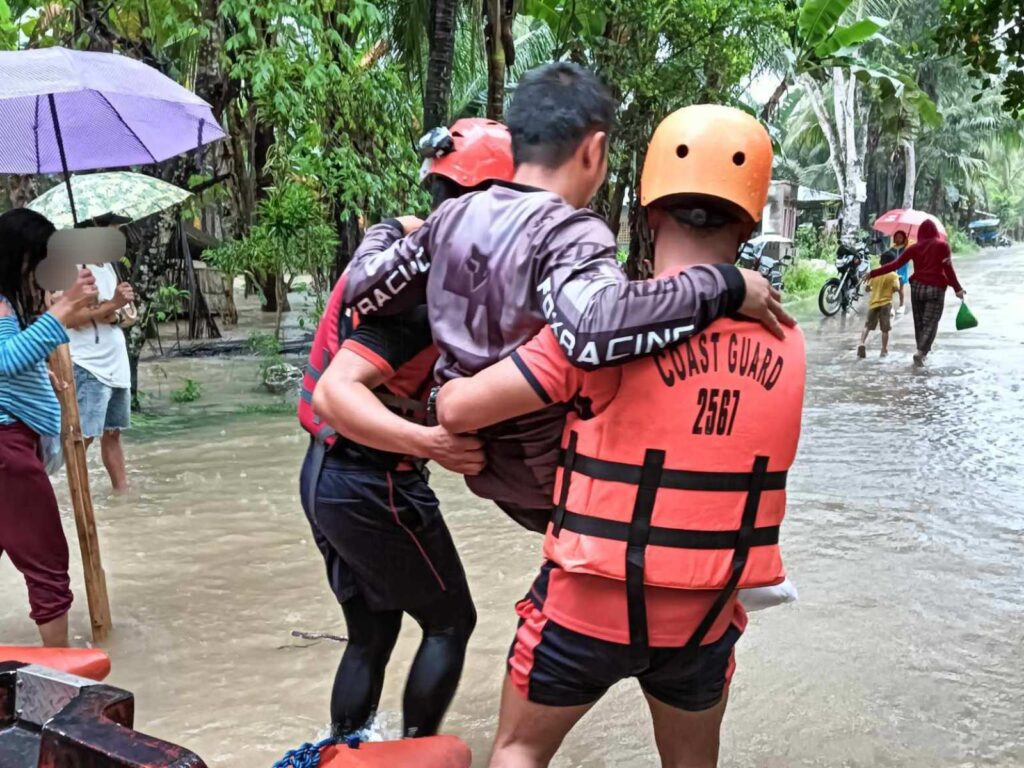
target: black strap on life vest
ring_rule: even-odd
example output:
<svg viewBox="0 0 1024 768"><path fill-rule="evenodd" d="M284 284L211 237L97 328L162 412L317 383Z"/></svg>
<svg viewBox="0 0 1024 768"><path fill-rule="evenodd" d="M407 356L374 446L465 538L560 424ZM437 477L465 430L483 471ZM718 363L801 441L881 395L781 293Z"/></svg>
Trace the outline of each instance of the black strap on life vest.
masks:
<svg viewBox="0 0 1024 768"><path fill-rule="evenodd" d="M576 450L578 435L573 430L570 434L568 444L565 450L562 462L563 470L559 500L552 514L553 534L557 538L562 529L567 513L566 506L572 474L575 470L577 455Z"/></svg>
<svg viewBox="0 0 1024 768"><path fill-rule="evenodd" d="M739 531L735 530L715 531L680 529L651 526L648 541L649 546L656 546L703 550L735 549L738 543ZM630 523L599 518L566 511L562 519L562 528L578 534L620 541L629 541ZM755 528L751 537L750 547L778 545L780 526L764 526Z"/></svg>
<svg viewBox="0 0 1024 768"><path fill-rule="evenodd" d="M628 619L630 631L630 663L636 673L648 666L649 652L649 638L646 609L644 576L646 555L651 527L651 520L657 493L660 484L666 454L664 450L648 449L642 466L628 534L625 567Z"/></svg>
<svg viewBox="0 0 1024 768"><path fill-rule="evenodd" d="M661 475L660 487L668 489L715 492L745 492L750 488L751 472L717 472L664 469ZM604 460L573 452L573 472L596 479L638 485L644 466ZM763 472L763 490L785 490L788 472L784 471ZM570 445L574 450L575 444L571 437ZM568 461L569 449L567 449L565 462Z"/></svg>
<svg viewBox="0 0 1024 768"><path fill-rule="evenodd" d="M715 549L733 549L729 579L684 647L686 652L695 654L736 590L748 561L751 547L777 545L779 538L779 526L755 527L762 492L786 489L787 471L767 472L769 457L756 456L750 472L699 472L664 468L665 451L648 449L641 465L603 460L577 453L577 434L572 431L563 459L563 474L558 503L553 514L553 535L558 536L562 529L585 535L627 542L625 570L632 665L640 670L646 663L649 641L644 588L645 548L655 546L708 550ZM720 531L687 530L652 526L651 521L658 488L713 492L744 492L746 499L739 529ZM631 521L627 523L574 513L565 508L573 472L592 478L638 486Z"/></svg>
<svg viewBox="0 0 1024 768"><path fill-rule="evenodd" d="M697 654L704 639L715 623L718 617L736 590L746 566L755 530L756 519L761 495L765 489L764 482L767 475L768 457L756 456L750 477L750 484L731 565L731 574L726 584L684 648L685 653Z"/></svg>

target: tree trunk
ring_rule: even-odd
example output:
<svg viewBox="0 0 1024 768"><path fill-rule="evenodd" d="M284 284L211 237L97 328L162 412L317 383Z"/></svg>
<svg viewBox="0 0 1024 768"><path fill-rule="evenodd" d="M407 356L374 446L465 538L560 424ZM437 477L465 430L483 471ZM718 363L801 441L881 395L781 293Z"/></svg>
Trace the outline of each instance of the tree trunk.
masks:
<svg viewBox="0 0 1024 768"><path fill-rule="evenodd" d="M829 162L835 177L841 201L845 233L847 226L847 217L854 214L850 201L850 187L847 182L845 161L846 155L840 137L846 138L833 121L841 118L842 108L839 115L830 116L825 105L824 96L818 83L808 75L801 75L800 81L807 95L824 136L829 149ZM834 98L834 105L838 108L842 102L840 98ZM859 222L859 204L856 213ZM834 87L839 88L838 82Z"/></svg>
<svg viewBox="0 0 1024 768"><path fill-rule="evenodd" d="M930 206L928 210L934 211L938 211L942 201L943 193L942 180L941 176L937 175L936 176L933 183Z"/></svg>
<svg viewBox="0 0 1024 768"><path fill-rule="evenodd" d="M857 80L852 74L841 79L843 100L840 105L843 115L843 129L846 137L843 142L846 155L846 178L848 190L844 204L844 232L847 239L851 241L856 238L861 225L861 213L864 194L862 144L858 139L856 130L857 122Z"/></svg>
<svg viewBox="0 0 1024 768"><path fill-rule="evenodd" d="M896 177L896 170L893 162L888 162L886 169L886 196L882 207L887 210L893 207L892 203L896 198L896 191L895 187Z"/></svg>
<svg viewBox="0 0 1024 768"><path fill-rule="evenodd" d="M277 274L261 274L259 284L261 295L261 311L268 312L289 311L290 307L286 293L281 293L280 286L283 282L283 278Z"/></svg>
<svg viewBox="0 0 1024 768"><path fill-rule="evenodd" d="M761 120L767 123L771 123L779 106L789 87L789 80L788 76L784 76L779 84L763 107L761 113Z"/></svg>
<svg viewBox="0 0 1024 768"><path fill-rule="evenodd" d="M506 74L508 66L514 64L515 52L512 28L516 13L516 0L484 0L485 26L485 42L487 54L488 74L487 117L499 121L503 119Z"/></svg>
<svg viewBox="0 0 1024 768"><path fill-rule="evenodd" d="M430 11L429 52L424 97L423 131L427 131L431 129L448 123L452 83L452 73L455 43L455 28L457 0L432 0Z"/></svg>
<svg viewBox="0 0 1024 768"><path fill-rule="evenodd" d="M281 330L283 310L283 305L287 304L287 299L286 295L282 289L282 281L279 279L275 281L275 288L274 301L276 309L275 330L275 339L281 341Z"/></svg>
<svg viewBox="0 0 1024 768"><path fill-rule="evenodd" d="M904 139L903 144L905 163L905 182L902 206L905 210L914 208L915 199L917 174L916 161L916 147L914 141L909 139Z"/></svg>

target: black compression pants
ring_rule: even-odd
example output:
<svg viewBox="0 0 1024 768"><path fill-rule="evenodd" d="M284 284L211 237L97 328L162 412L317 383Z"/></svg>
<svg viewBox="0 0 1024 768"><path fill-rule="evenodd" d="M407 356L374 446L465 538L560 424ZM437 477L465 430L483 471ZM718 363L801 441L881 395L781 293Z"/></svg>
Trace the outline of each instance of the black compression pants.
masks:
<svg viewBox="0 0 1024 768"><path fill-rule="evenodd" d="M467 590L458 595L446 596L420 609L408 611L422 628L423 636L408 676L403 699L403 734L407 737L436 735L458 685L464 662L467 644L476 622L475 608ZM363 728L375 715L381 694L385 671L401 627L403 611L372 611L359 594L342 605L347 625L348 643L336 673L331 702L331 713L336 735L343 736Z"/></svg>
<svg viewBox="0 0 1024 768"><path fill-rule="evenodd" d="M412 616L422 628L423 637L408 677L403 702L405 736L435 735L457 688L469 639L477 618L460 558L439 510L438 501L420 472L374 470L331 454L317 459L317 446L311 446L303 467L301 486L303 503L317 547L323 555L330 585L344 611L349 639L334 681L331 710L334 733L341 736L362 729L374 716L381 696L385 671L400 630L403 612Z"/></svg>

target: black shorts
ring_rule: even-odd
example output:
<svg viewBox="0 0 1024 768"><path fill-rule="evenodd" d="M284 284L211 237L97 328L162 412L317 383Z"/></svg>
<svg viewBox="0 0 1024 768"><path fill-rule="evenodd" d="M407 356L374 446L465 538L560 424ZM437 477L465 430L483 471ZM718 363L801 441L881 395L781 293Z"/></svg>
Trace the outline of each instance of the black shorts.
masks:
<svg viewBox="0 0 1024 768"><path fill-rule="evenodd" d="M323 463L316 486L316 500L312 505L308 499L314 452L312 446L303 465L301 485L302 502L317 546L324 558L329 583L340 603L360 594L372 611L412 610L469 592L465 574L457 551L439 509L439 504L423 475L415 471L386 471L366 468L328 456Z"/></svg>
<svg viewBox="0 0 1024 768"><path fill-rule="evenodd" d="M636 677L643 691L663 703L681 710L694 712L709 709L719 703L728 687L734 667L734 647L743 632L732 624L722 637L713 643L702 645L696 655L679 648L654 647L647 650L645 665L639 672L635 671L636 662L629 646L587 636L564 627L547 618L529 596L516 605L520 621L509 655L508 668L511 681L522 696L535 703L548 706L578 706L596 703L614 683L629 677Z"/></svg>

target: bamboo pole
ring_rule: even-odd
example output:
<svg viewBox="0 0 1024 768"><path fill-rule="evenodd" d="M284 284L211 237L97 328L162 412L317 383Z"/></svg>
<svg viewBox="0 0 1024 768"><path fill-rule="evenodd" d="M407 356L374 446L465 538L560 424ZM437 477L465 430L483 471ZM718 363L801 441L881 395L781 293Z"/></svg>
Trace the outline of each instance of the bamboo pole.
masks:
<svg viewBox="0 0 1024 768"><path fill-rule="evenodd" d="M87 471L85 438L82 433L72 363L68 345L62 345L50 357L51 368L58 379L66 385L58 394L62 412L62 427L61 438L69 487L80 546L93 640L98 643L105 641L112 626L105 576L102 565Z"/></svg>

